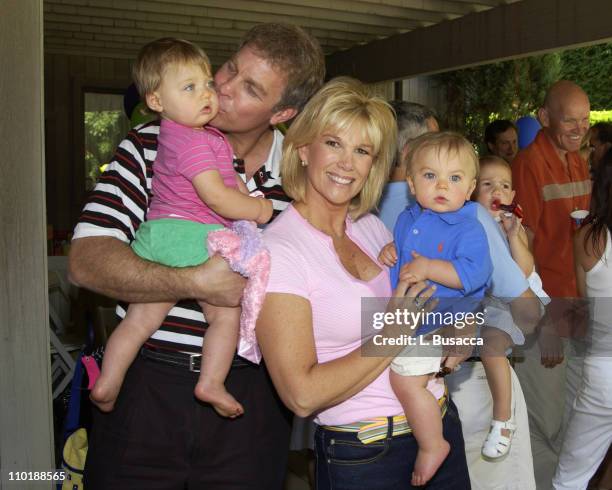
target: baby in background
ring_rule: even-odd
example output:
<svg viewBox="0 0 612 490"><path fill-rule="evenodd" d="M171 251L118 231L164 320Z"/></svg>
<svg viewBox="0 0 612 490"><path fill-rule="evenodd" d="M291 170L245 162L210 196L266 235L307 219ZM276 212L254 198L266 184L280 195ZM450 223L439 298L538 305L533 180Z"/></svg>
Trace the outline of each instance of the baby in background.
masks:
<svg viewBox="0 0 612 490"><path fill-rule="evenodd" d="M206 125L214 118L219 109L209 60L203 50L188 41L164 37L145 45L140 51L133 70L135 84L150 109L161 116L157 158L153 166L152 197L146 222L138 228L132 248L142 258L174 267L185 267L199 265L208 259L206 245L208 232L229 226L233 220L253 220L260 224L268 222L272 216L272 203L268 200L249 196L245 185L233 169L233 152L228 141L220 131ZM202 355L202 365L195 391L196 398L211 404L221 416L234 417L243 414L243 407L225 388L224 384L237 346L239 328L240 308L221 308L199 301L208 324ZM102 411L112 410L127 371L143 344L160 326L174 303L130 304L125 317L110 337L107 344L101 373L91 393L91 399Z"/></svg>
<svg viewBox="0 0 612 490"><path fill-rule="evenodd" d="M476 215L476 204L468 201L475 187L479 168L478 159L471 144L459 134L448 132L426 134L415 140L407 157L408 174L407 179L411 192L415 195L417 203L400 214L394 230L394 241L383 248L378 260L391 267L392 286L395 287L400 279L409 282L425 280L436 285L435 297L448 303L451 298L459 308L467 306L464 297L477 302L484 296L492 271L486 234ZM406 349L391 365L391 384L401 404L419 447L412 478L412 485L425 485L433 476L448 454L450 447L443 437L440 405L427 387L428 381L440 370L442 363L441 355L425 357L419 356L418 345ZM444 366L453 368L455 360L447 360Z"/></svg>
<svg viewBox="0 0 612 490"><path fill-rule="evenodd" d="M491 302L487 304L486 327L482 328L481 335L485 340L480 355L485 370L493 401L493 417L490 430L482 448L482 454L485 459L494 461L504 457L509 451L516 426L514 422L511 396L512 392L510 367L505 352L514 345L522 343L524 339L518 328L514 327L511 314L504 302L491 297ZM512 207L515 193L512 187L512 174L510 164L498 156L489 155L480 159L480 174L473 198L486 209L499 224L507 239L511 255L523 272L533 292L546 304L549 296L543 291L541 279L534 269L534 259L529 249L527 234L521 223L520 213L514 213L501 209L499 205Z"/></svg>

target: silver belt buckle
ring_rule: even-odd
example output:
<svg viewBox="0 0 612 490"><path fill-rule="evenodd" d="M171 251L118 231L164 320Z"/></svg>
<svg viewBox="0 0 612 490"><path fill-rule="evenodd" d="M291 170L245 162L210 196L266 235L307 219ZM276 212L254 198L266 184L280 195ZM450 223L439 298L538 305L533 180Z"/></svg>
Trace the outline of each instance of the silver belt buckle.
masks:
<svg viewBox="0 0 612 490"><path fill-rule="evenodd" d="M197 358L201 358L203 354L199 353L194 353L189 355L189 371L199 373L201 369L196 369L195 364L195 359Z"/></svg>

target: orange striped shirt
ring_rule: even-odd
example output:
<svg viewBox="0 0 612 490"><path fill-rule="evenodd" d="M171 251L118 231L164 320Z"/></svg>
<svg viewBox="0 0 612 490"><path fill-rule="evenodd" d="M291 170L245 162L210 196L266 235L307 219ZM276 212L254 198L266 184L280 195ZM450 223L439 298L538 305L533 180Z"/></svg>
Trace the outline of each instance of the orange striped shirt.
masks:
<svg viewBox="0 0 612 490"><path fill-rule="evenodd" d="M567 153L568 164L566 169L552 143L542 129L532 144L518 153L512 164L513 185L516 191L516 200L524 209L524 217L523 224L534 232L534 256L537 269L542 279L545 291L552 297L577 297L577 292L574 263L572 238L575 230L575 223L570 217L571 212L578 209L588 210L590 205L591 182L587 163L576 153Z"/></svg>

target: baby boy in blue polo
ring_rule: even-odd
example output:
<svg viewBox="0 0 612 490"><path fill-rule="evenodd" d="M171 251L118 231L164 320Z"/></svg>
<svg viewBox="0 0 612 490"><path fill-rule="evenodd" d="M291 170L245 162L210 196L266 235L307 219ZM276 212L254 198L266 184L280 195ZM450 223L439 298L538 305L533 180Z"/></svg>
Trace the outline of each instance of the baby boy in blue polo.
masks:
<svg viewBox="0 0 612 490"><path fill-rule="evenodd" d="M408 167L408 186L418 202L400 213L394 229L394 244L389 244L381 251L380 260L387 265L393 264L391 271L392 286L396 287L401 276L408 282L424 281L437 286L433 296L440 300L435 312L450 313L452 320L459 313L473 312L484 295L490 280L492 269L486 234L477 217L477 204L468 201L475 187L479 166L477 157L470 143L459 134L448 133L429 133L414 141L407 157ZM409 346L391 362L390 382L411 427L419 448L412 474L411 485L416 486L425 485L433 476L448 454L450 447L444 438L439 405L428 389L432 374L439 371L443 350L426 346L427 340L420 337L415 344ZM442 325L421 325L417 334L423 334Z"/></svg>
<svg viewBox="0 0 612 490"><path fill-rule="evenodd" d="M427 258L445 260L452 264L462 284L460 289L452 288L426 278L428 283L437 285L433 296L440 299L439 310L458 312L463 311L473 311L484 296L489 284L492 271L488 243L484 229L477 218L477 203L468 201L459 210L440 213L422 207L418 202L403 211L398 218L394 231L394 240L398 260L390 271L392 286L396 287L399 280L399 274L402 266L413 261L413 251ZM424 335L441 326L435 324L422 326L418 331L418 335ZM479 301L460 300L458 298L470 298Z"/></svg>

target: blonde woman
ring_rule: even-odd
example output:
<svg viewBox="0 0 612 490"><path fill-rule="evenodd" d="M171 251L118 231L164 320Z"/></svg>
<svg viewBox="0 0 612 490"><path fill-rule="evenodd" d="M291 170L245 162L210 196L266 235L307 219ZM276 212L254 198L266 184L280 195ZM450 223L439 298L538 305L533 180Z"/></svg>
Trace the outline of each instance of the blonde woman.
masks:
<svg viewBox="0 0 612 490"><path fill-rule="evenodd" d="M394 356L402 350L402 345L387 348L382 356L367 356L374 342L366 322L362 331L362 298L395 296L402 309L417 311L433 292L421 282L409 288L402 281L392 293L388 269L376 259L380 249L392 239L381 220L368 213L378 201L395 153L396 128L392 111L385 101L370 96L362 84L352 79L341 78L330 81L310 101L288 131L284 144L282 170L284 189L295 201L265 231L264 238L272 257L272 268L266 297L257 326L258 341L276 389L287 406L301 417L315 413L317 428L315 438L317 489L329 488L390 490L413 488L410 484L418 447L390 385L388 367ZM451 446L450 454L429 483L429 489L465 489L470 487L460 425L454 405L446 396L443 382L436 380L428 384L444 415L444 436ZM377 333L392 335L408 332L391 323Z"/></svg>

